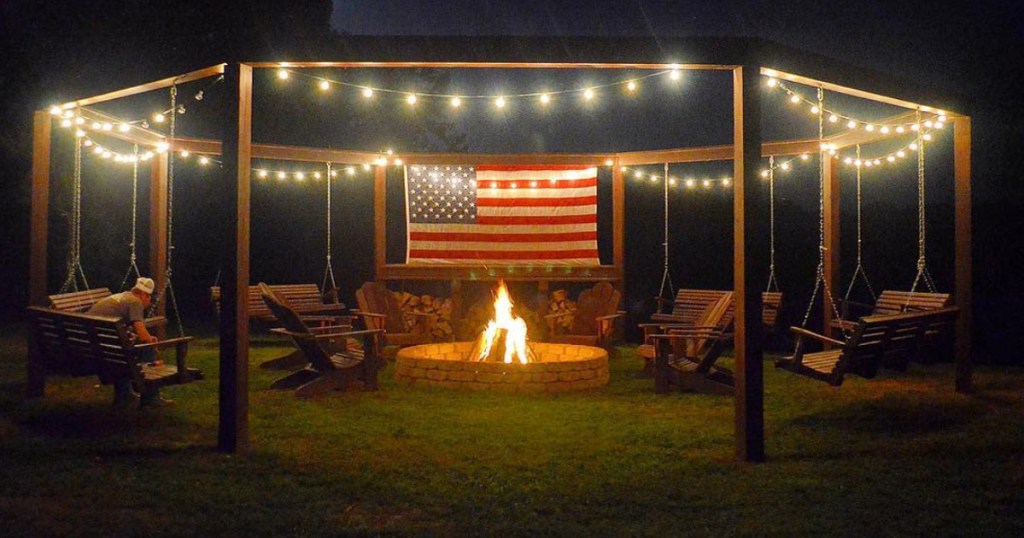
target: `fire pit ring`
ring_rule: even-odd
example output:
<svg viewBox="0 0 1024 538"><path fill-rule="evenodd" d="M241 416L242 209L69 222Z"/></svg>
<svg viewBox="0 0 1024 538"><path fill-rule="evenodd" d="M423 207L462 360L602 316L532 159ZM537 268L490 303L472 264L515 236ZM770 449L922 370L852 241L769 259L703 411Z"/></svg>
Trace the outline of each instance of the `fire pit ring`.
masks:
<svg viewBox="0 0 1024 538"><path fill-rule="evenodd" d="M474 342L450 342L419 345L400 349L397 355L395 380L419 386L427 386L476 391L517 392L563 392L583 390L606 385L609 379L607 351L602 348L578 345L532 342L531 346L540 360L526 364L495 362L482 362L469 359Z"/></svg>

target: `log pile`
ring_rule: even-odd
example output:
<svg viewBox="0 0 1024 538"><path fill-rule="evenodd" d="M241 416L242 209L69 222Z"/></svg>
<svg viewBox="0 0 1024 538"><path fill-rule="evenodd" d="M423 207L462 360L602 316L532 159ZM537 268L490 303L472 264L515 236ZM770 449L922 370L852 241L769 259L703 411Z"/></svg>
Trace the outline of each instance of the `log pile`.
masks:
<svg viewBox="0 0 1024 538"><path fill-rule="evenodd" d="M548 315L568 313L574 314L576 310L576 303L568 299L566 291L559 289L551 292L550 300L548 304ZM573 315L565 315L554 319L556 326L562 329L568 329L572 324L574 317Z"/></svg>
<svg viewBox="0 0 1024 538"><path fill-rule="evenodd" d="M393 291L400 308L405 312L423 314L431 314L435 316L426 320L432 341L451 341L453 332L451 320L452 308L452 300L448 298L435 297L430 295L415 295L407 292ZM408 322L412 323L414 320L409 316Z"/></svg>

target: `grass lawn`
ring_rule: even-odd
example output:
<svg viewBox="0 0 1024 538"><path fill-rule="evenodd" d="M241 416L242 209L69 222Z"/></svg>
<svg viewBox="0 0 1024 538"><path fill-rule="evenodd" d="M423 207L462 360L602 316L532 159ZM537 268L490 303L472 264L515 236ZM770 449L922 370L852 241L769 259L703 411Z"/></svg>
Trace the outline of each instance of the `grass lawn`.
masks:
<svg viewBox="0 0 1024 538"><path fill-rule="evenodd" d="M24 337L19 326L0 330L0 536L97 535L653 535L1022 536L1024 526L1024 369L977 367L975 395L954 394L952 365L914 366L909 374L887 374L869 381L853 377L838 389L766 366L766 428L768 463L755 465L733 461L732 398L692 394L654 395L652 380L639 374L641 363L627 346L612 361L611 384L598 390L566 395L520 395L461 393L396 385L391 364L383 373L380 392L337 393L307 402L266 388L280 373L252 368L250 377L251 453L240 457L215 452L217 424L217 340L201 339L190 349L190 363L207 372L207 380L164 391L179 403L172 408L140 412L111 410L111 387L95 387L95 378L53 380L43 400L24 402ZM262 336L252 343L252 365L289 350L285 341Z"/></svg>

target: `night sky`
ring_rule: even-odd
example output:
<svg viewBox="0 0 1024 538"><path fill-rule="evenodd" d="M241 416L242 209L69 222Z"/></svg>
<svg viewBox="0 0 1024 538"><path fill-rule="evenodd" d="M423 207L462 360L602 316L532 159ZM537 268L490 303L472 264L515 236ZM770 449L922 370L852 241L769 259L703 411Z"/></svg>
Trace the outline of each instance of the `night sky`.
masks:
<svg viewBox="0 0 1024 538"><path fill-rule="evenodd" d="M356 35L628 36L633 37L714 36L759 37L877 71L945 93L965 96L972 106L974 144L976 321L980 343L994 360L1007 360L996 351L1023 341L1007 328L1007 314L1024 307L1015 267L1021 266L1021 164L1024 20L1010 2L764 2L729 0L719 2L487 1L418 2L387 0L311 2L298 9L288 2L261 0L235 12L230 5L162 1L146 2L5 2L0 8L0 44L5 52L0 94L6 104L0 112L0 200L7 223L0 238L4 245L2 310L5 319L19 319L25 302L29 174L31 159L31 111L60 100L90 95L224 61L229 56L276 59L285 50L295 51L333 32ZM601 151L728 143L728 119L716 117L724 86L711 74L694 74L676 99L571 112L563 109L555 119L524 113L503 119L477 115L440 126L388 110L371 117L364 111L299 95L268 78L257 79L257 91L267 106L254 118L256 137L262 141L373 150L392 145L416 150L453 148L477 151ZM297 216L285 210L321 203L314 187L288 189L254 188L254 256L268 261L254 270L253 279L320 281L323 253L299 260L277 254L282 243L309 253L322 249L322 215L310 210ZM680 214L700 216L673 222L687 249L676 254L690 283L709 286L731 271L728 258L700 253L729 252L729 195L679 199ZM203 234L202 215L217 211L209 205L211 184L199 171L182 169L182 201L198 222L181 224L182 295L198 304L190 312L205 316L202 293L216 273L215 245ZM928 220L934 231L936 271L941 282L951 261L949 193L940 192L952 159L948 138L937 146L932 172L940 186ZM782 203L793 215L779 227L793 238L793 258L799 260L816 239L804 220L816 204L812 172L804 190L789 186ZM591 75L583 72L546 82L537 74L449 74L440 83L489 93L496 83L517 90L544 83L573 86ZM914 230L913 191L898 187L892 191L876 190L869 205L888 218L873 221L877 236L890 227ZM339 186L336 224L354 235L372 230L358 212L369 194L363 187ZM85 240L101 281L120 280L122 244L93 235ZM792 116L770 97L764 102L768 137L811 135L805 122L784 122ZM217 87L204 103L190 102L183 128L196 135L216 136L208 121L216 116ZM876 246L879 280L904 281L907 262ZM125 222L124 182L97 168L90 171L118 201L112 220ZM659 208L660 194L633 185L628 193L639 207ZM350 288L369 277L369 266L340 271ZM115 111L132 116L160 102L140 98ZM366 241L345 240L353 260L368 260ZM607 126L626 113L644 128L617 131ZM809 268L792 268L787 278L793 287L806 287ZM661 228L656 220L632 223L633 236ZM730 168L725 162L688 172L716 175ZM635 247L635 256L648 256L660 241ZM648 266L656 288L661 258ZM51 265L61 265L64 256L51 249ZM411 75L384 81L400 85L416 78ZM181 90L189 98L203 85L199 84ZM124 236L123 227L96 228ZM311 105L323 107L312 117L305 115ZM864 105L864 114L885 113Z"/></svg>

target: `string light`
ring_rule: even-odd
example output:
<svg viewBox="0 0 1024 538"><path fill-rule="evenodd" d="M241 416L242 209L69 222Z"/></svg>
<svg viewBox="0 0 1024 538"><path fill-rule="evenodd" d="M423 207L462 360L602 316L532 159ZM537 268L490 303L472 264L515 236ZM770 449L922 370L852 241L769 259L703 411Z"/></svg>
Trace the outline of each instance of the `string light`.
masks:
<svg viewBox="0 0 1024 538"><path fill-rule="evenodd" d="M325 91L330 89L330 84L328 81L324 80L325 81L321 81L319 85L320 89Z"/></svg>

